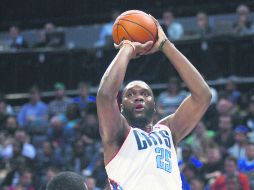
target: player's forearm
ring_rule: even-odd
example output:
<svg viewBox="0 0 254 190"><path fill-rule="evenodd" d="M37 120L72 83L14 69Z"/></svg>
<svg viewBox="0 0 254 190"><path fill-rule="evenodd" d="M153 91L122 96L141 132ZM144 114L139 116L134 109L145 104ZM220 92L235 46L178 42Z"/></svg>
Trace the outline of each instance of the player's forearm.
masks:
<svg viewBox="0 0 254 190"><path fill-rule="evenodd" d="M175 48L175 47L171 42L167 41L164 45L162 51L171 62L185 83L189 89L193 98L198 101L201 101L210 102L211 96L210 90L207 84L197 70L181 52Z"/></svg>
<svg viewBox="0 0 254 190"><path fill-rule="evenodd" d="M118 53L107 69L102 78L97 94L97 98L103 97L101 98L106 99L104 98L115 100L117 96L119 90L123 82L127 67L128 64L131 58L131 55L133 50L131 46L127 45L120 49Z"/></svg>

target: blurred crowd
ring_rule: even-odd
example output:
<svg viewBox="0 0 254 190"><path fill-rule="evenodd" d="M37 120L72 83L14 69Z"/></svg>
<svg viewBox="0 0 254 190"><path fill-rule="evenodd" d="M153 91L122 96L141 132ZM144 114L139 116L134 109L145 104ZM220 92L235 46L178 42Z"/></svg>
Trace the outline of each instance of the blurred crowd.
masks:
<svg viewBox="0 0 254 190"><path fill-rule="evenodd" d="M47 104L41 100L41 93L38 87L34 86L29 90L30 97L29 102L20 107L19 111L14 111L12 107L6 102L3 96L0 99L0 177L1 185L0 189L15 190L24 189L35 190L45 190L45 185L54 175L63 170L70 170L81 174L87 176L86 180L91 189L97 189L96 184L101 188L105 186L106 176L104 168L101 144L98 129L98 122L95 104L95 97L89 94L89 85L83 81L78 85L79 95L75 97L67 97L65 93L65 87L63 83L56 82L54 86L55 92L55 98Z"/></svg>
<svg viewBox="0 0 254 190"><path fill-rule="evenodd" d="M16 112L1 95L0 105L0 189L13 190L27 189L32 190L44 190L47 182L60 171L67 170L74 171L85 176L90 190L107 189L108 185L103 159L103 150L99 134L95 102L97 98L89 93L89 85L82 81L78 86L78 96L74 97L66 96L64 84L58 82L54 84L55 98L46 103L41 100L41 92L35 85L29 90L30 100L19 108ZM239 90L233 79L229 79L225 86L218 88L211 88L213 97L209 109L192 133L183 140L177 147L179 163L184 190L224 190L228 189L243 190L254 189L254 90ZM179 79L175 77L170 77L167 89L156 94L157 113L156 120L173 113L189 93L183 88Z"/></svg>
<svg viewBox="0 0 254 190"><path fill-rule="evenodd" d="M196 126L193 132L180 143L177 148L179 164L184 190L243 190L254 189L254 140L253 136L254 118L254 96L253 89L243 90L239 90L234 80L229 78L226 84L219 88L211 88L212 94L212 99L210 107L200 122ZM181 88L180 83L176 78L170 78L167 91L163 92L159 95L157 100L158 120L166 115L173 113L181 103L188 93Z"/></svg>
<svg viewBox="0 0 254 190"><path fill-rule="evenodd" d="M104 168L103 155L103 150L99 133L96 109L96 97L89 93L89 83L81 82L77 86L79 94L75 97L70 97L66 95L64 83L57 82L54 86L54 99L46 102L41 99L41 92L38 86L32 86L29 92L29 100L17 110L8 103L4 96L0 94L0 189L7 190L45 190L46 183L59 172L65 170L74 171L86 177L86 182L89 190L108 189L107 176ZM218 88L211 88L212 96L211 104L207 112L191 134L184 139L177 147L179 163L184 190L245 190L254 189L254 89L239 90L234 80L229 79L225 86ZM181 103L190 94L182 87L180 79L172 76L168 82L168 86L166 90L156 94L157 112L156 120L173 113ZM251 19L250 10L246 5L241 5L236 8L237 19L232 26L232 34L241 35L254 34L254 24ZM174 40L182 39L186 34L183 25L176 21L172 10L165 10L162 15L161 24L169 39ZM56 26L52 23L47 23L40 34L39 41L32 47L36 48L47 47L58 47L62 45L62 38L56 32ZM208 13L201 11L196 14L196 31L193 33L203 39L205 39L215 35L215 29L210 26ZM14 49L19 49L31 47L28 42L22 35L21 29L17 26L11 26L9 30L9 48ZM105 47L108 43L112 44L111 34L113 22L120 13L119 11L112 11L112 21L103 26L99 38L93 47ZM203 42L201 47L205 50L208 45Z"/></svg>
<svg viewBox="0 0 254 190"><path fill-rule="evenodd" d="M254 33L254 24L251 17L251 13L250 8L246 5L242 4L237 7L235 13L236 19L229 28L226 29L226 26L221 25L217 27L209 23L209 16L207 12L203 11L199 11L196 15L196 24L195 29L190 31L186 30L184 24L177 21L175 17L173 9L165 9L161 16L160 22L165 32L169 39L173 41L178 40L184 39L190 36L195 36L204 39L215 36L224 32L230 33L234 35L242 36ZM43 27L38 35L36 44L31 45L22 35L21 29L18 26L14 25L9 28L9 38L8 42L9 48L14 49L31 48L54 47L64 47L65 43L64 38L64 32L58 30L54 23L48 21ZM99 34L97 41L94 42L94 48L108 47L112 47L112 29L115 19L122 13L118 10L112 10L111 15L111 20L103 25Z"/></svg>

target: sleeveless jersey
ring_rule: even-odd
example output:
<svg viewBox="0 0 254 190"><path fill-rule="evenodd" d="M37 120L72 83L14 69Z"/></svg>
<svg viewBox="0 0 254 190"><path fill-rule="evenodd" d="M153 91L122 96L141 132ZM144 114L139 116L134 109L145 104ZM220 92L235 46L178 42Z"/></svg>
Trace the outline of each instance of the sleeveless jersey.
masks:
<svg viewBox="0 0 254 190"><path fill-rule="evenodd" d="M106 169L112 190L182 190L182 184L179 170L175 148L174 146L170 129L166 126L157 124L153 128L153 130L149 133L137 128L131 128L131 129L123 144L113 159L106 165Z"/></svg>

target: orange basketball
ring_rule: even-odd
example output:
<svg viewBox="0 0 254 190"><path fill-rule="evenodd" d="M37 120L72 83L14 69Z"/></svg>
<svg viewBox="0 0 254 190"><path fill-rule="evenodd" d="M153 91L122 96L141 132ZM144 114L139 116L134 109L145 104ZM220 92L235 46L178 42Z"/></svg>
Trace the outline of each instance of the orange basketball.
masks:
<svg viewBox="0 0 254 190"><path fill-rule="evenodd" d="M136 10L132 10L124 12L119 16L117 18L113 26L112 33L114 43L118 44L123 40L131 40L129 41L144 43L148 41L152 41L155 42L157 38L157 29L156 24L150 15L149 15L142 11Z"/></svg>

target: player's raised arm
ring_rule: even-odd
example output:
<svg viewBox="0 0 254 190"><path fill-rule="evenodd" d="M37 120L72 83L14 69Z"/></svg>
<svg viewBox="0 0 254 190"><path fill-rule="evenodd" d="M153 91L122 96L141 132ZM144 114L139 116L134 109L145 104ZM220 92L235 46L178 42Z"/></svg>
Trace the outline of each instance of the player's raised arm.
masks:
<svg viewBox="0 0 254 190"><path fill-rule="evenodd" d="M176 138L177 143L182 139L194 128L205 112L210 104L211 94L208 86L200 74L196 69L181 52L178 51L173 44L168 41L166 41L162 50L167 57L168 57L175 68L189 89L191 94L186 98L173 115L168 117L166 120Z"/></svg>
<svg viewBox="0 0 254 190"><path fill-rule="evenodd" d="M123 129L124 125L124 121L120 113L117 102L117 95L122 84L128 64L132 57L133 51L133 47L128 44L124 44L116 56L107 69L102 78L100 84L97 94L97 110L99 119L100 127L100 134L103 142L107 143L115 140L119 134Z"/></svg>
<svg viewBox="0 0 254 190"><path fill-rule="evenodd" d="M120 50L112 62L107 69L102 78L100 84L97 94L97 108L99 120L100 128L100 134L104 145L110 145L125 136L128 126L126 119L122 116L119 110L117 102L117 95L120 88L123 82L127 67L128 64L131 59L136 57L137 54L141 54L146 51L152 46L152 42L147 42L146 44L142 44L135 42L124 41L118 46L117 46Z"/></svg>
<svg viewBox="0 0 254 190"><path fill-rule="evenodd" d="M170 61L177 71L189 89L191 93L182 103L174 114L167 117L161 120L160 122L169 126L172 132L175 136L176 142L178 142L182 139L194 128L197 123L201 118L207 109L210 103L211 95L209 87L200 74L197 70L183 54L167 39L163 31L157 21L159 38L159 39L156 45L152 51L156 51L156 50L160 49Z"/></svg>

